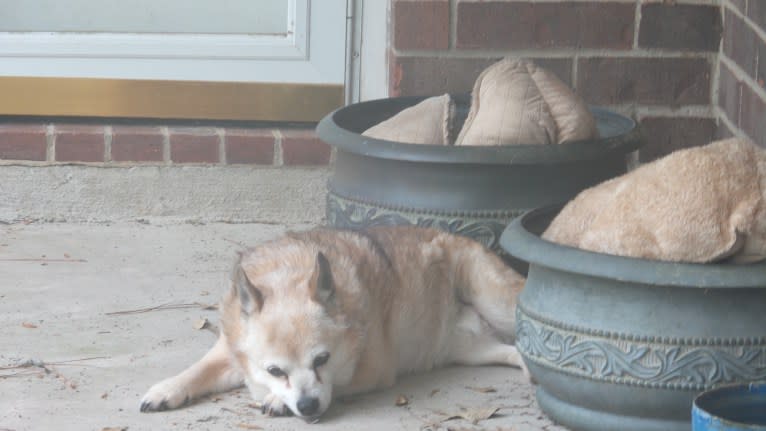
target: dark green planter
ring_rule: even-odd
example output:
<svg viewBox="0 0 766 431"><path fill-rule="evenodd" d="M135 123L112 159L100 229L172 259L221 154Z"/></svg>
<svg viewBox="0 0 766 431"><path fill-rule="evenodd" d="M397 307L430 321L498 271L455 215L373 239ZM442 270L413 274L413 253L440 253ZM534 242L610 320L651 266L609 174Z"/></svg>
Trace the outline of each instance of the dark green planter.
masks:
<svg viewBox="0 0 766 431"><path fill-rule="evenodd" d="M766 265L680 264L619 257L589 252L548 242L538 237L559 210L550 207L530 212L512 222L502 235L501 246L510 254L529 263L528 277L517 311L517 345L538 385L538 401L543 410L555 420L575 430L645 430L670 431L691 429L690 415L693 399L698 393L722 384L766 380Z"/></svg>
<svg viewBox="0 0 766 431"><path fill-rule="evenodd" d="M497 246L502 231L511 220L525 211L543 205L570 199L583 189L624 173L626 169L626 155L641 146L640 136L633 121L610 111L593 108L601 135L600 139L563 145L526 145L495 147L462 147L407 144L368 138L361 135L364 130L423 100L423 97L402 97L359 103L342 108L326 116L317 126L318 137L337 149L337 157L328 187L327 204L327 220L330 225L343 228L360 228L377 225L407 224L434 227L470 236L493 248ZM469 97L458 97L458 131L467 114Z"/></svg>

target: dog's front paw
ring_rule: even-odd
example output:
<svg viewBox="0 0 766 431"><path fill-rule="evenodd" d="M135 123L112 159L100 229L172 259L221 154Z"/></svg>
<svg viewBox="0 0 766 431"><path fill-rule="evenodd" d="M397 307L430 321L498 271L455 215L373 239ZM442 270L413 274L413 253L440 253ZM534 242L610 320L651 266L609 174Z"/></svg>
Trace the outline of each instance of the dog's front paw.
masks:
<svg viewBox="0 0 766 431"><path fill-rule="evenodd" d="M182 383L176 378L169 378L158 383L152 386L142 399L140 409L141 412L146 412L161 411L178 408L188 403L191 397Z"/></svg>
<svg viewBox="0 0 766 431"><path fill-rule="evenodd" d="M292 415L291 410L284 404L282 400L272 393L268 393L264 398L261 409L261 412L269 416L288 416Z"/></svg>

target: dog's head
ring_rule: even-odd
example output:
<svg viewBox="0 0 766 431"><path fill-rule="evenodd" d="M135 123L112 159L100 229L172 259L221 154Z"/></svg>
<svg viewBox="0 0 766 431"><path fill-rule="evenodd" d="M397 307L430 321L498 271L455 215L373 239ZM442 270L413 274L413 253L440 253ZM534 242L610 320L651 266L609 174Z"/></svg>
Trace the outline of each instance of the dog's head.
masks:
<svg viewBox="0 0 766 431"><path fill-rule="evenodd" d="M223 330L237 361L245 373L248 386L264 385L296 415L308 421L316 420L330 406L334 383L348 383L355 367L355 352L359 336L351 332L342 313L331 266L324 254L316 250L297 247L286 253L251 253L242 257L236 265L232 277L232 290L223 303Z"/></svg>

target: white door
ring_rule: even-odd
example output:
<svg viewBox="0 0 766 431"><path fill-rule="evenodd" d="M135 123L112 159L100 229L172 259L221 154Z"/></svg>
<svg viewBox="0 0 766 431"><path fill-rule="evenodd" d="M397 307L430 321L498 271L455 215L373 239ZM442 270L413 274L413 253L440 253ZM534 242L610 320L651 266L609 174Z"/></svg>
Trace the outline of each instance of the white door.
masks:
<svg viewBox="0 0 766 431"><path fill-rule="evenodd" d="M342 103L346 70L347 0L0 0L0 93L13 96L13 103L0 100L0 114L35 115L138 116L279 120L277 113L291 111L288 105L264 110L267 105L306 104L306 93L329 100L325 105L312 108L322 111ZM211 105L199 112L174 115L172 111L145 114L175 95L167 104L193 111L195 102ZM67 107L41 104L40 99L79 99ZM227 106L227 100L240 114L216 114L210 111ZM225 100L204 102L217 94ZM307 118L283 118L287 120L312 120Z"/></svg>

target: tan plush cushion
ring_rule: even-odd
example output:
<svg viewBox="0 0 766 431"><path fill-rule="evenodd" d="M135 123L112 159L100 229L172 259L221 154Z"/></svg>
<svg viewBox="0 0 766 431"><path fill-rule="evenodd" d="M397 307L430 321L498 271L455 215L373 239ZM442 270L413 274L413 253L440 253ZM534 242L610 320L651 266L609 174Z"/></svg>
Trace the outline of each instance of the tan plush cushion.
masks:
<svg viewBox="0 0 766 431"><path fill-rule="evenodd" d="M505 58L484 70L473 87L471 110L454 145L503 145L526 144L556 144L593 138L598 136L595 121L583 100L553 74L529 61L517 59Z"/></svg>
<svg viewBox="0 0 766 431"><path fill-rule="evenodd" d="M431 97L409 108L403 110L392 117L366 130L363 135L374 138L406 143L419 144L451 145L450 131L454 117L454 103L449 94Z"/></svg>
<svg viewBox="0 0 766 431"><path fill-rule="evenodd" d="M543 235L544 239L587 250L617 255L669 261L705 263L730 258L735 262L751 262L766 259L766 151L747 140L729 139L704 146L678 151L627 174L583 191L561 211Z"/></svg>

